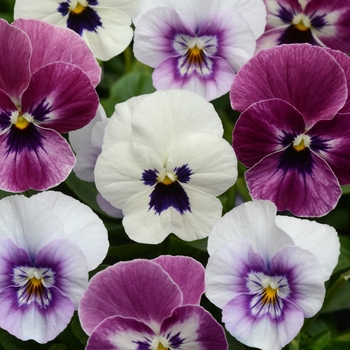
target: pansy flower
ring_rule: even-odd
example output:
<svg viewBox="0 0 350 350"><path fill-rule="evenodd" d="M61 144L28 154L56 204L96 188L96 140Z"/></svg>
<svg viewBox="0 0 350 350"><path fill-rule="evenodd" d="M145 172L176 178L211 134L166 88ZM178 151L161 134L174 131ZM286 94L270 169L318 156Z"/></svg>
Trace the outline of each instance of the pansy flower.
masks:
<svg viewBox="0 0 350 350"><path fill-rule="evenodd" d="M44 190L53 187L65 180L75 163L75 158L68 143L60 134L83 127L94 117L98 104L98 98L94 86L99 82L100 70L91 52L83 41L73 32L35 20L19 20L10 25L5 20L0 20L0 39L1 45L0 70L0 156L2 164L0 171L0 189L13 192L21 192L29 189Z"/></svg>
<svg viewBox="0 0 350 350"><path fill-rule="evenodd" d="M103 60L107 60L121 53L129 44L133 35L133 31L131 27L131 19L136 13L138 9L139 0L37 0L16 0L14 11L14 18L29 18L42 20L51 24L69 28L77 33L86 41L96 58Z"/></svg>
<svg viewBox="0 0 350 350"><path fill-rule="evenodd" d="M94 182L94 169L98 155L101 154L105 128L109 120L102 105L100 104L96 115L89 124L78 130L73 131L69 133L69 140L73 150L76 154L76 163L73 169L74 172L79 179L89 182ZM114 207L98 193L96 197L96 200L101 209L109 215L118 218L122 217L122 211Z"/></svg>
<svg viewBox="0 0 350 350"><path fill-rule="evenodd" d="M196 92L210 101L228 92L235 72L254 55L256 40L263 32L266 21L266 10L262 0L248 0L243 2L239 0L190 0L170 0L165 2L161 0L156 0L145 3L134 21L136 25L134 43L134 49L135 57L143 63L155 68L153 75L153 83L156 89L159 90L179 88Z"/></svg>
<svg viewBox="0 0 350 350"><path fill-rule="evenodd" d="M348 92L350 77L350 59L343 53L306 44L281 45L267 50L262 50L243 67L234 79L231 92L231 103L233 108L243 112L237 122L233 134L233 146L240 161L250 169L245 174L248 187L253 199L267 199L273 201L279 210L289 210L297 216L323 216L335 207L341 195L340 185L350 184L350 126Z"/></svg>
<svg viewBox="0 0 350 350"><path fill-rule="evenodd" d="M340 244L336 232L332 227L312 221L289 217L276 216L276 207L270 201L254 201L245 203L225 214L214 226L208 241L208 249L210 256L206 269L206 296L217 306L222 309L222 319L227 330L241 342L251 347L262 349L279 350L291 341L299 333L305 319L314 315L321 309L325 293L324 281L328 280L338 260Z"/></svg>
<svg viewBox="0 0 350 350"><path fill-rule="evenodd" d="M159 349L200 349L207 350L228 348L223 329L208 312L198 305L201 295L204 291L204 268L192 258L180 256L162 256L152 261L139 259L127 262L120 262L96 274L91 280L79 306L79 316L82 327L90 337L86 349L91 350L109 349L107 350L136 349L150 350Z"/></svg>
<svg viewBox="0 0 350 350"><path fill-rule="evenodd" d="M3 198L0 202L0 223L1 227L0 238L0 327L22 340L33 339L40 343L45 343L56 337L69 323L74 311L78 308L79 301L88 284L88 271L97 267L102 261L107 253L108 243L107 231L99 218L89 207L70 197L57 192L43 192L29 198L19 195Z"/></svg>
<svg viewBox="0 0 350 350"><path fill-rule="evenodd" d="M122 209L124 215L123 224L126 232L130 238L138 242L157 244L164 240L171 232L184 240L189 241L207 237L213 225L221 215L222 205L217 196L227 190L235 182L237 175L236 157L232 148L222 137L223 131L221 120L210 103L196 94L179 90L166 90L133 98L116 106L115 112L106 126L103 148L95 167L95 178L97 189L115 207Z"/></svg>
<svg viewBox="0 0 350 350"><path fill-rule="evenodd" d="M262 49L282 44L299 43L309 43L313 45L325 46L342 51L346 53L350 53L350 45L349 41L350 31L350 3L347 1L337 0L333 1L325 0L264 0L267 8L267 23L265 33L257 40L257 48Z"/></svg>

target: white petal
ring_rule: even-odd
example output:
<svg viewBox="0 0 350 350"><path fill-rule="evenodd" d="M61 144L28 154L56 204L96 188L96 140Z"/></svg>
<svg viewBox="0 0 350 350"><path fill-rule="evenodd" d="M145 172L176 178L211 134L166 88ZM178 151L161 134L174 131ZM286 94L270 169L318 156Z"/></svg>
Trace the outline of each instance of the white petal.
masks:
<svg viewBox="0 0 350 350"><path fill-rule="evenodd" d="M337 263L340 252L340 245L337 233L334 228L325 224L321 224L314 221L284 216L276 216L276 224L292 238L296 246L298 246L309 251L317 257L321 265L324 276L324 280L327 281L330 277Z"/></svg>
<svg viewBox="0 0 350 350"><path fill-rule="evenodd" d="M250 241L252 245L252 249L263 257L265 261L269 261L274 254L285 246L293 246L294 244L291 238L275 224L276 208L272 202L259 200L244 203L224 215L213 228L208 241L208 251L211 256L216 249L230 240L245 239Z"/></svg>
<svg viewBox="0 0 350 350"><path fill-rule="evenodd" d="M42 203L60 219L64 227L64 238L74 243L76 243L83 252L87 260L88 269L91 270L97 267L102 262L106 255L109 245L107 231L102 221L89 207L74 199L59 192L47 191L48 192L43 192L31 197L37 201Z"/></svg>

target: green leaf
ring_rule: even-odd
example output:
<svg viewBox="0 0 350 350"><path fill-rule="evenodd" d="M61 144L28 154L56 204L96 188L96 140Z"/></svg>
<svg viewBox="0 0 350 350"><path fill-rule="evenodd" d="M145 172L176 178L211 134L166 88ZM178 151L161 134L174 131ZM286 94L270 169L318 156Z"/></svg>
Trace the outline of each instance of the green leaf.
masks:
<svg viewBox="0 0 350 350"><path fill-rule="evenodd" d="M67 345L63 344L56 344L52 345L49 349L50 350L68 350L68 349Z"/></svg>
<svg viewBox="0 0 350 350"><path fill-rule="evenodd" d="M312 338L309 344L309 348L315 350L321 350L325 348L331 339L331 332L326 330L319 333Z"/></svg>
<svg viewBox="0 0 350 350"><path fill-rule="evenodd" d="M333 272L333 274L349 269L350 269L350 238L349 236L345 236L339 235L340 245L341 243L340 250L340 254L339 258L338 263Z"/></svg>
<svg viewBox="0 0 350 350"><path fill-rule="evenodd" d="M41 350L45 350L49 349L49 345L47 344L39 344L33 340L23 341L13 336L6 331L2 329L0 329L0 342L4 350L26 350L30 349Z"/></svg>
<svg viewBox="0 0 350 350"><path fill-rule="evenodd" d="M76 313L75 314L73 319L71 322L71 328L73 333L77 339L78 339L85 347L88 339L88 336L84 331L81 326L79 319Z"/></svg>

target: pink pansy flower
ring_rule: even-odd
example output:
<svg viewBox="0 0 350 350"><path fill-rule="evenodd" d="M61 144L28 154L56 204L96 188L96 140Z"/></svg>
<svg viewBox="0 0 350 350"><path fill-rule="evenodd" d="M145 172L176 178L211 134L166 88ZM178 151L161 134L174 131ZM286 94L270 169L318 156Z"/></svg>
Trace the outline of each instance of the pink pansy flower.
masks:
<svg viewBox="0 0 350 350"><path fill-rule="evenodd" d="M133 349L145 350L164 349L181 349L185 350L196 349L208 350L228 348L223 329L208 312L198 305L204 289L204 268L192 258L180 256L162 256L152 261L139 259L132 261L118 263L97 274L92 278L80 304L79 311L80 320L83 328L90 336L86 349L91 350L106 349L110 350Z"/></svg>
<svg viewBox="0 0 350 350"><path fill-rule="evenodd" d="M100 69L91 52L83 41L73 32L35 20L17 20L11 25L0 19L0 39L1 45L0 66L0 155L2 162L0 173L0 188L7 191L20 192L30 189L43 190L53 187L65 180L75 163L75 158L67 142L60 134L83 127L94 117L98 104L98 97L94 88L99 83Z"/></svg>
<svg viewBox="0 0 350 350"><path fill-rule="evenodd" d="M102 261L106 255L109 246L107 232L102 222L90 208L76 200L59 192L47 191L28 198L21 195L11 196L4 198L0 201L0 212L6 215L1 215L0 220L1 229L0 236L0 327L22 340L32 339L40 343L45 343L53 339L66 328L79 304L80 299L88 284L88 271L95 269Z"/></svg>
<svg viewBox="0 0 350 350"><path fill-rule="evenodd" d="M233 146L240 161L250 169L245 174L248 187L253 199L268 199L275 203L279 210L289 210L297 216L323 216L335 207L341 195L340 185L350 184L350 124L348 92L350 77L350 59L343 53L306 44L281 45L267 50L262 50L243 67L234 79L231 92L231 102L234 109L243 112L237 122L233 134Z"/></svg>
<svg viewBox="0 0 350 350"><path fill-rule="evenodd" d="M257 48L262 49L282 44L299 43L309 43L314 45L325 46L345 52L350 54L350 44L349 40L350 30L350 2L342 0L265 0L267 11L267 24L265 32L257 41Z"/></svg>
<svg viewBox="0 0 350 350"><path fill-rule="evenodd" d="M159 90L179 88L196 92L208 100L212 100L228 92L235 72L254 55L256 40L263 32L266 22L266 11L262 0L248 0L244 1L236 0L167 0L154 0L145 3L134 21L136 25L134 43L134 50L135 56L139 61L155 68L153 75L153 85Z"/></svg>

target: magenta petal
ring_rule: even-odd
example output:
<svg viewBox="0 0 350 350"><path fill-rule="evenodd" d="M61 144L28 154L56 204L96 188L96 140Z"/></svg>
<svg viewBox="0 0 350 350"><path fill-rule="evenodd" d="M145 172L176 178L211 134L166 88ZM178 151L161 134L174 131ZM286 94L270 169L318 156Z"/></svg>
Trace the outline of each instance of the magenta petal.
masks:
<svg viewBox="0 0 350 350"><path fill-rule="evenodd" d="M61 61L73 64L79 66L89 77L94 87L100 82L101 70L91 51L84 40L75 32L66 28L51 25L43 21L26 19L18 19L13 22L13 25L23 30L29 36L33 50L31 61L31 71L33 72L49 63L53 63L57 61Z"/></svg>
<svg viewBox="0 0 350 350"><path fill-rule="evenodd" d="M41 125L55 130L60 133L64 133L81 128L89 123L96 114L99 102L98 96L87 75L78 67L74 65L62 62L56 62L45 66L36 71L32 77L29 86L23 95L22 102L22 112L32 115L37 122Z"/></svg>
<svg viewBox="0 0 350 350"><path fill-rule="evenodd" d="M194 349L209 350L218 349L223 350L228 349L228 346L223 328L219 324L212 316L211 314L201 307L196 305L186 305L175 308L171 316L164 320L160 332L160 334L169 341L171 349L175 349L175 344L180 345L179 348L184 349Z"/></svg>
<svg viewBox="0 0 350 350"><path fill-rule="evenodd" d="M326 146L321 150L315 150L322 158L326 160L329 165L342 185L350 184L350 113L346 114L337 114L331 121L321 121L315 124L309 132L310 136L314 135L324 142Z"/></svg>
<svg viewBox="0 0 350 350"><path fill-rule="evenodd" d="M29 38L23 31L10 25L4 20L0 18L0 88L6 92L17 104L19 99L29 82L30 78L30 59L32 50Z"/></svg>
<svg viewBox="0 0 350 350"><path fill-rule="evenodd" d="M0 136L0 157L2 160L2 165L0 168L0 188L7 191L14 192L22 192L31 188L40 191L56 186L67 178L75 163L75 157L66 140L53 130L43 129L30 124L24 131L18 131L14 126L7 132Z"/></svg>
<svg viewBox="0 0 350 350"><path fill-rule="evenodd" d="M246 181L251 195L254 200L261 199L269 200L275 203L279 211L289 210L294 214L301 217L318 217L326 214L335 207L341 195L341 190L337 179L332 171L325 161L310 151L309 164L291 163L289 157L287 150L277 152L266 157L246 172Z"/></svg>
<svg viewBox="0 0 350 350"><path fill-rule="evenodd" d="M322 48L306 44L292 44L278 46L258 52L247 64L243 66L233 80L230 97L232 107L242 112L253 103L262 100L273 98L279 98L291 104L303 115L307 129L319 120L330 120L343 106L347 98L347 84L344 71L334 58Z"/></svg>
<svg viewBox="0 0 350 350"><path fill-rule="evenodd" d="M205 292L204 275L205 269L201 264L192 258L183 256L161 256L153 260L155 262L161 266L170 276L175 283L179 286L183 294L183 305L188 304L199 304L201 296Z"/></svg>
<svg viewBox="0 0 350 350"><path fill-rule="evenodd" d="M92 330L101 322L108 317L117 315L127 317L132 317L144 322L151 327L155 325L160 325L163 319L171 314L172 310L176 307L182 304L182 294L179 288L161 267L161 266L151 261L138 259L128 262L120 262L95 275L91 280L87 290L81 300L79 310L79 315L82 326L87 334L91 334Z"/></svg>
<svg viewBox="0 0 350 350"><path fill-rule="evenodd" d="M305 129L305 124L302 116L293 106L282 100L272 99L255 103L242 113L236 123L233 133L233 140L232 144L239 160L247 167L252 167L263 158L268 155L284 148L285 146L282 141L285 134L298 135L303 133Z"/></svg>
<svg viewBox="0 0 350 350"><path fill-rule="evenodd" d="M147 347L141 349L151 349L152 338L156 338L156 335L148 326L141 322L132 318L126 318L118 316L112 316L102 321L93 331L88 341L86 350L113 350L136 349L140 349L135 346L143 344Z"/></svg>

